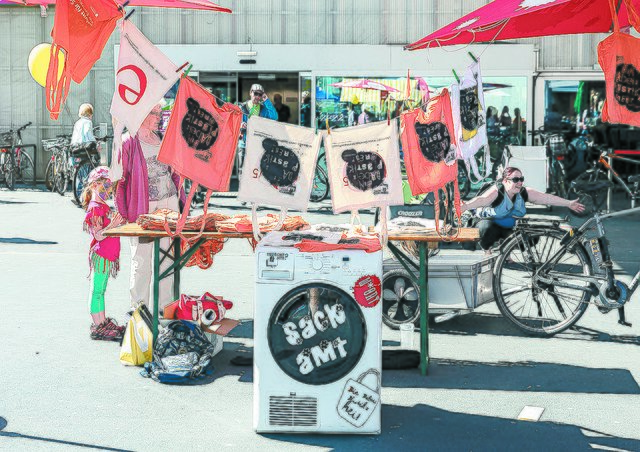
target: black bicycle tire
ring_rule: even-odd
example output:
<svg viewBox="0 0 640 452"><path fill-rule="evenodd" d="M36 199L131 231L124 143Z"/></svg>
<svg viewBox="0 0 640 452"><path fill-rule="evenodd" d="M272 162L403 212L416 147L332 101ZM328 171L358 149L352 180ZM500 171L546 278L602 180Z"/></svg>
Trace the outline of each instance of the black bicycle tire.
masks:
<svg viewBox="0 0 640 452"><path fill-rule="evenodd" d="M577 177L573 182L572 185L578 187L579 191L587 193L592 197L593 203L593 210L598 211L601 209L606 200L606 190L604 193L601 187L599 181L607 181L611 186L613 183L609 181L607 175L604 171L598 169L591 172L586 172ZM589 190L589 184L595 185L597 189Z"/></svg>
<svg viewBox="0 0 640 452"><path fill-rule="evenodd" d="M320 202L327 198L329 193L329 182L328 175L325 171L320 165L320 160L322 157L318 160L318 163L316 167L313 181L313 185L310 196L310 202ZM318 180L320 181L320 190L314 191Z"/></svg>
<svg viewBox="0 0 640 452"><path fill-rule="evenodd" d="M576 324L580 319L588 307L591 294L586 291L583 292L582 298L577 304L576 308L572 311L572 315L563 321L550 327L535 328L526 324L515 315L504 300L500 282L507 260L514 248L519 247L519 239L520 235L516 233L507 240L501 249L501 252L494 266L493 285L494 298L499 309L503 316L507 319L519 329L529 335L540 337L549 337L562 332ZM581 245L574 246L574 253L579 259L585 273L591 275L591 263L587 253ZM559 241L564 235L564 231L550 229L533 232L529 232L530 236L534 237L537 235L539 240L551 237ZM508 265L522 265L524 264L516 262ZM538 307L539 313L541 308L539 303Z"/></svg>
<svg viewBox="0 0 640 452"><path fill-rule="evenodd" d="M460 195L460 199L467 199L471 190L471 180L466 167L465 163L461 161L458 161L458 183Z"/></svg>
<svg viewBox="0 0 640 452"><path fill-rule="evenodd" d="M60 156L56 156L55 164L56 166L54 182L54 189L59 195L63 196L66 191L68 183L68 179L64 171L60 172L58 171L65 166L65 162L58 161Z"/></svg>
<svg viewBox="0 0 640 452"><path fill-rule="evenodd" d="M415 324L420 318L420 298L419 300L420 289L413 281L406 270L401 268L397 268L388 271L383 274L382 285L383 290L382 309L382 317L383 323L392 329L399 329L400 325L407 323ZM384 297L385 288L389 283L389 278L396 278L401 276L416 292L416 300L409 303L405 302L403 306L408 308L412 314L408 315L404 315L405 318L401 321L395 321L388 312L392 306ZM400 307L403 301L401 297L396 304ZM403 309L403 313L409 312ZM394 312L398 313L397 308Z"/></svg>
<svg viewBox="0 0 640 452"><path fill-rule="evenodd" d="M45 187L47 190L52 191L53 187L53 163L50 159L45 170L45 177L44 181Z"/></svg>
<svg viewBox="0 0 640 452"><path fill-rule="evenodd" d="M5 158L3 168L5 184L8 189L12 191L15 190L15 169L13 163L14 161L12 153L5 153Z"/></svg>
<svg viewBox="0 0 640 452"><path fill-rule="evenodd" d="M16 182L31 186L35 185L35 167L31 156L27 153L21 147L21 159L19 168L17 168L16 172L18 175ZM25 172L23 168L27 168L31 168L31 174L27 182L24 177ZM15 150L14 153L14 160L15 158Z"/></svg>
<svg viewBox="0 0 640 452"><path fill-rule="evenodd" d="M84 162L74 170L74 175L73 179L72 190L75 201L79 204L81 204L81 194L84 189L85 181L83 181L81 185L80 190L78 190L78 181L79 175L83 176L86 179L94 167L90 162ZM83 169L87 167L86 176L84 176L84 171L81 175L81 170L85 170Z"/></svg>

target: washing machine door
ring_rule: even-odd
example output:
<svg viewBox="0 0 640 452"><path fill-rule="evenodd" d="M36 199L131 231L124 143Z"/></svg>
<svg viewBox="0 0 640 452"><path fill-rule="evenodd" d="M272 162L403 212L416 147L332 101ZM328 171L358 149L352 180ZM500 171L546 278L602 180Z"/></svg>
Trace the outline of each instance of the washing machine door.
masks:
<svg viewBox="0 0 640 452"><path fill-rule="evenodd" d="M297 287L284 295L276 304L271 314L267 332L270 351L274 360L286 375L300 382L311 385L322 385L334 382L348 375L360 360L365 348L367 336L367 327L361 309L354 299L340 288L326 284L312 283Z"/></svg>

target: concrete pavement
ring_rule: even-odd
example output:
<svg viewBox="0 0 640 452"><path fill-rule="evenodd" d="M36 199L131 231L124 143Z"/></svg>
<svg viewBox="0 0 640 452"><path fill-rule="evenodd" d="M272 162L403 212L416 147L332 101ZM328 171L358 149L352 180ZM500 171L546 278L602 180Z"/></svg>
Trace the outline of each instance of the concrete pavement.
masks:
<svg viewBox="0 0 640 452"><path fill-rule="evenodd" d="M383 371L382 410L383 430L381 436L259 435L252 430L252 368L231 366L229 360L241 350L251 350L254 282L254 258L247 241L230 239L210 270L188 269L183 272L182 291L198 294L205 290L222 294L235 302L231 315L243 321L225 342L225 350L215 357L215 374L203 384L194 386L166 386L138 376L138 369L120 365L117 345L89 340L87 237L82 231L83 211L72 204L69 197L36 190L11 192L0 190L0 450L76 450L80 447L110 450L360 450L367 447L376 450L583 450L591 447L640 450L640 302L636 293L626 311L633 328L618 326L616 312L604 316L591 306L576 328L548 340L526 337L500 316L494 304L483 307L480 312L434 326L430 337L432 362L429 377L421 377L418 371ZM639 215L611 220L606 224L613 255L627 281L640 265ZM128 307L129 246L123 238L121 275L108 283L107 314L120 319ZM348 222L348 215L331 216L328 200L304 216L311 222ZM211 208L227 213L248 212L231 197L213 198ZM546 408L538 423L515 420L525 404ZM399 346L399 332L384 328L384 347ZM371 214L362 219L371 224Z"/></svg>

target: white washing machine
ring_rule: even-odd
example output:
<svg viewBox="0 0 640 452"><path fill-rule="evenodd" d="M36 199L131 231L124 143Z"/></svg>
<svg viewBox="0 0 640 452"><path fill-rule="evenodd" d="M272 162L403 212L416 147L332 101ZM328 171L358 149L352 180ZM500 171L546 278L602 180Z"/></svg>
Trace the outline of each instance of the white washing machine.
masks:
<svg viewBox="0 0 640 452"><path fill-rule="evenodd" d="M380 433L381 387L381 300L382 251L368 253L361 250L343 250L324 252L302 252L289 244L311 234L315 240L332 242L334 234L319 232L279 232L269 233L256 249L256 271L254 333L254 428L259 432Z"/></svg>

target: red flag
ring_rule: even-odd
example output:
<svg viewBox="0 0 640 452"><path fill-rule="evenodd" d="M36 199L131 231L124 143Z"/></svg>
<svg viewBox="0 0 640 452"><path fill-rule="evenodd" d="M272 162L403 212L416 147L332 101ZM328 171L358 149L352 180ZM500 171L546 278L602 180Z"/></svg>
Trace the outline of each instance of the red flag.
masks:
<svg viewBox="0 0 640 452"><path fill-rule="evenodd" d="M53 39L50 62L46 82L46 105L52 119L57 119L68 94L71 79L80 84L96 61L100 58L102 51L115 27L117 20L123 16L123 12L119 5L113 0L59 0L56 4L54 26L51 34ZM62 76L58 80L59 53L60 49L64 50L65 58Z"/></svg>
<svg viewBox="0 0 640 452"><path fill-rule="evenodd" d="M189 77L182 77L166 134L163 140L157 159L169 165L182 176L213 191L228 191L242 117L242 113L239 107L226 103L219 108L213 95L207 90Z"/></svg>

